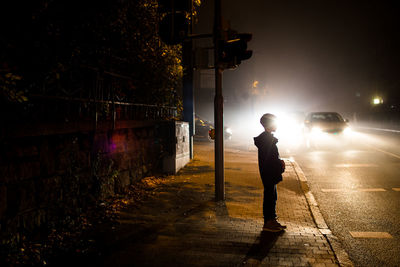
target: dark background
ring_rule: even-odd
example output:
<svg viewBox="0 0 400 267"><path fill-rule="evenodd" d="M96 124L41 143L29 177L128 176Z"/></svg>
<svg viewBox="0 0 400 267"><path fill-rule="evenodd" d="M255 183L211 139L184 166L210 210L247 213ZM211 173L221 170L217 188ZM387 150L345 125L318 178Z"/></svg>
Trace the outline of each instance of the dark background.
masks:
<svg viewBox="0 0 400 267"><path fill-rule="evenodd" d="M234 111L249 112L253 109L267 111L278 107L285 110L306 112L324 110L333 110L341 112L350 117L356 113L360 116L371 112L371 99L376 96L382 97L384 102L381 109L398 112L400 101L398 74L400 64L399 43L399 3L392 1L269 1L255 0L245 1L222 1L224 19L230 22L231 28L240 32L250 32L254 36L248 47L254 51L252 58L244 62L235 70L225 70L223 86L225 101L225 118L228 123L238 116ZM213 98L213 89L197 88L196 110L212 120L213 116L212 104ZM198 24L195 29L197 33L212 32L213 18L213 1L203 1ZM260 81L255 91L252 85L255 80Z"/></svg>

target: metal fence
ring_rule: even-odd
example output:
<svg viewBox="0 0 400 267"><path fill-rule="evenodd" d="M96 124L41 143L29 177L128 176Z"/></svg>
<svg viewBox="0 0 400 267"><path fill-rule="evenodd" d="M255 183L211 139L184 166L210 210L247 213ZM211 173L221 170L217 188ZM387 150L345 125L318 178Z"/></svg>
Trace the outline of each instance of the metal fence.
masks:
<svg viewBox="0 0 400 267"><path fill-rule="evenodd" d="M0 112L0 116L3 123L12 121L25 122L55 122L84 121L97 121L136 120L166 120L175 119L178 115L176 107L138 103L134 103L128 95L120 92L126 92L130 89L125 87L129 84L130 78L119 74L105 71L100 71L95 68L84 67L81 74L82 80L78 85L65 86L66 88L43 87L39 92L28 94L29 101L22 103L1 103Z"/></svg>
<svg viewBox="0 0 400 267"><path fill-rule="evenodd" d="M116 101L88 99L67 97L63 97L36 95L31 95L31 105L32 105L30 117L35 120L50 121L62 120L66 121L79 120L161 120L159 119L165 120L177 118L177 108L173 107L157 105L152 105L124 102ZM32 107L36 105L36 109Z"/></svg>

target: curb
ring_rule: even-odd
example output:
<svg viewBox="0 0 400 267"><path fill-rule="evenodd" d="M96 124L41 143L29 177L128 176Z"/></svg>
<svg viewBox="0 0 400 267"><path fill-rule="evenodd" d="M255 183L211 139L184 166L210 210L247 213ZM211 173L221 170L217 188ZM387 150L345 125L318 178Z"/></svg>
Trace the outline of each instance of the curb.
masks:
<svg viewBox="0 0 400 267"><path fill-rule="evenodd" d="M327 240L330 245L333 252L338 262L339 266L346 267L354 267L354 266L347 253L342 247L340 242L331 232L324 219L317 203L312 193L309 188L307 179L297 162L291 159L290 161L294 168L295 172L300 184L307 201L310 210L315 223L321 233Z"/></svg>

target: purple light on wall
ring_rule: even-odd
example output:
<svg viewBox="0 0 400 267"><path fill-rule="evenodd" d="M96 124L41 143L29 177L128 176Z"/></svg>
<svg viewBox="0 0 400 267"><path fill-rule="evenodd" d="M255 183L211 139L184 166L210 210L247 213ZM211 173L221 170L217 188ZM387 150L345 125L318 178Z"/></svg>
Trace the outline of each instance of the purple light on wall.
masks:
<svg viewBox="0 0 400 267"><path fill-rule="evenodd" d="M117 147L116 143L112 142L109 144L109 151L111 152L115 151Z"/></svg>

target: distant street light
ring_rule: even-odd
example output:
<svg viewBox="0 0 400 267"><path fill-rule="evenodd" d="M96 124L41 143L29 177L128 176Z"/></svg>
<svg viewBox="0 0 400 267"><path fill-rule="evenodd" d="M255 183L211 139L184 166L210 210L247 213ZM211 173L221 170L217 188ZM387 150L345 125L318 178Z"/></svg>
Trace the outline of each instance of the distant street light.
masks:
<svg viewBox="0 0 400 267"><path fill-rule="evenodd" d="M253 82L253 86L251 87L256 88L257 88L259 83L260 82L256 80L256 81Z"/></svg>
<svg viewBox="0 0 400 267"><path fill-rule="evenodd" d="M375 105L383 104L383 99L380 97L376 97L372 99L374 100L371 102Z"/></svg>

